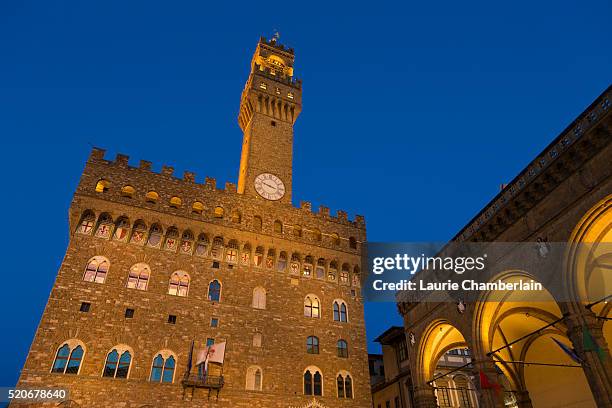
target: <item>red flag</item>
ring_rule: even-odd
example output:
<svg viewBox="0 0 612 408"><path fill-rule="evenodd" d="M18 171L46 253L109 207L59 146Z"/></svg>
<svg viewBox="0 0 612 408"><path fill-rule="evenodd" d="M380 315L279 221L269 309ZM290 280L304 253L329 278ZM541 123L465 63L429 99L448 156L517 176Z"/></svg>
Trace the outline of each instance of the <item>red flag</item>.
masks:
<svg viewBox="0 0 612 408"><path fill-rule="evenodd" d="M488 376L482 371L479 372L480 380L480 384L482 389L495 389L496 393L499 393L501 390L501 385L495 382L490 380Z"/></svg>

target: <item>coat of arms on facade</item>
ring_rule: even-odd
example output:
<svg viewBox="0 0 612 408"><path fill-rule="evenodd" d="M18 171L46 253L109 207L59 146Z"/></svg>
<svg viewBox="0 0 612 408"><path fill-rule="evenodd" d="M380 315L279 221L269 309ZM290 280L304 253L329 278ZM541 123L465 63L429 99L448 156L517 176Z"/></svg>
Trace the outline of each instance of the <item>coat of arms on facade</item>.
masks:
<svg viewBox="0 0 612 408"><path fill-rule="evenodd" d="M298 406L291 406L288 408L327 408L327 407L318 401L314 398L309 402L304 405Z"/></svg>

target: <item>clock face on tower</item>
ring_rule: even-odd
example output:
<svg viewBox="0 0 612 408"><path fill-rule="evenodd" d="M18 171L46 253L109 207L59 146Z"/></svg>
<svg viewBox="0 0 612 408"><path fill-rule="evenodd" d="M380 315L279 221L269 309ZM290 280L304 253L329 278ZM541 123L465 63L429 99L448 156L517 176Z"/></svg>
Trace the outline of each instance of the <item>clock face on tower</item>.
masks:
<svg viewBox="0 0 612 408"><path fill-rule="evenodd" d="M281 179L273 174L267 173L263 173L255 177L254 183L255 189L259 195L266 199L271 200L279 200L284 196L285 192L285 187Z"/></svg>

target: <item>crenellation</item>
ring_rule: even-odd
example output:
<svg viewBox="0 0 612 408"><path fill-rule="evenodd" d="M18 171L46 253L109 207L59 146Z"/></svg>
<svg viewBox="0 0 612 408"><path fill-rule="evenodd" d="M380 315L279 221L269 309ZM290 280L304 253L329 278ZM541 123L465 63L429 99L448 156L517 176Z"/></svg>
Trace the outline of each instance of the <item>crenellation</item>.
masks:
<svg viewBox="0 0 612 408"><path fill-rule="evenodd" d="M195 183L195 173L188 171L184 171L183 176L183 181L190 183Z"/></svg>
<svg viewBox="0 0 612 408"><path fill-rule="evenodd" d="M324 217L329 217L330 213L330 208L322 205L320 205L318 214Z"/></svg>
<svg viewBox="0 0 612 408"><path fill-rule="evenodd" d="M337 214L336 218L341 222L347 222L348 220L348 215L346 211L341 210L337 210Z"/></svg>
<svg viewBox="0 0 612 408"><path fill-rule="evenodd" d="M235 193L237 192L236 185L235 183L230 182L226 182L225 185L225 192L230 193Z"/></svg>
<svg viewBox="0 0 612 408"><path fill-rule="evenodd" d="M90 161L103 161L105 156L106 150L101 148L93 147L91 152L90 155Z"/></svg>
<svg viewBox="0 0 612 408"><path fill-rule="evenodd" d="M162 167L161 174L166 176L171 177L173 176L174 168L174 167L166 165L163 165Z"/></svg>
<svg viewBox="0 0 612 408"><path fill-rule="evenodd" d="M129 156L119 153L117 153L115 159L114 164L119 167L128 168Z"/></svg>
<svg viewBox="0 0 612 408"><path fill-rule="evenodd" d="M211 177L208 177L208 175L205 179L205 186L214 191L216 190L216 179Z"/></svg>
<svg viewBox="0 0 612 408"><path fill-rule="evenodd" d="M144 160L140 160L139 167L139 169L147 171L151 171L152 166L152 162L150 161Z"/></svg>
<svg viewBox="0 0 612 408"><path fill-rule="evenodd" d="M306 212L311 212L312 210L312 206L311 202L305 201L300 201L300 209Z"/></svg>

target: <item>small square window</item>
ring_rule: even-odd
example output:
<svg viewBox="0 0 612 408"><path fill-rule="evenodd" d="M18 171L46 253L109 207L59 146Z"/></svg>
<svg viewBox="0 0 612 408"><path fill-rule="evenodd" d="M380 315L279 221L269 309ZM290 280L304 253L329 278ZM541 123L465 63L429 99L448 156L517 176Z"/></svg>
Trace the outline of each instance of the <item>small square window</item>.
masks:
<svg viewBox="0 0 612 408"><path fill-rule="evenodd" d="M233 269L234 265L233 264L229 264L227 265L228 269Z"/></svg>
<svg viewBox="0 0 612 408"><path fill-rule="evenodd" d="M213 261L212 268L219 269L220 265L221 264L217 261Z"/></svg>
<svg viewBox="0 0 612 408"><path fill-rule="evenodd" d="M208 347L212 346L215 343L213 338L207 338L206 345Z"/></svg>
<svg viewBox="0 0 612 408"><path fill-rule="evenodd" d="M210 326L213 327L218 327L219 323L219 319L217 318L212 318L211 321Z"/></svg>
<svg viewBox="0 0 612 408"><path fill-rule="evenodd" d="M168 318L168 323L171 324L176 324L177 316L175 315L169 315Z"/></svg>
<svg viewBox="0 0 612 408"><path fill-rule="evenodd" d="M271 126L275 127L276 126L276 122L275 121L271 121Z"/></svg>
<svg viewBox="0 0 612 408"><path fill-rule="evenodd" d="M89 312L91 305L91 303L87 302L82 302L80 308L80 312Z"/></svg>
<svg viewBox="0 0 612 408"><path fill-rule="evenodd" d="M129 318L129 319L133 318L134 314L134 309L130 308L127 308L125 311L125 318Z"/></svg>

